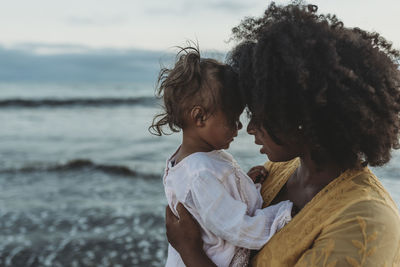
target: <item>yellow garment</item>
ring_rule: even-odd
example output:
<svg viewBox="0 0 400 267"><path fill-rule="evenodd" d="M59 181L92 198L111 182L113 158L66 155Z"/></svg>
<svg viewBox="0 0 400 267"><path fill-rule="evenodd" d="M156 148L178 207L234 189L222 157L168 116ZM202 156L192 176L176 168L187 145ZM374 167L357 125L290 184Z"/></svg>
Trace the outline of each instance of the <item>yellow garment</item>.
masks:
<svg viewBox="0 0 400 267"><path fill-rule="evenodd" d="M283 228L266 244L252 260L252 266L262 267L301 266L326 266L333 267L358 266L367 267L400 266L400 218L398 208L376 177L367 167L362 170L348 170L343 173L324 188ZM278 163L267 162L266 168L270 173L261 190L265 206L269 205L298 166L299 158L288 162Z"/></svg>

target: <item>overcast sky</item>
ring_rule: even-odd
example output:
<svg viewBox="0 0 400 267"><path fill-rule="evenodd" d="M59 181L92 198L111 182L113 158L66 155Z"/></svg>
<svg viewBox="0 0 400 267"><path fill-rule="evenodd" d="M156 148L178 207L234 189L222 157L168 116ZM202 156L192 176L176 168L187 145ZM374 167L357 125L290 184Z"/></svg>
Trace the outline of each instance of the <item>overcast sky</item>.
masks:
<svg viewBox="0 0 400 267"><path fill-rule="evenodd" d="M197 39L202 49L213 49L226 52L234 44L227 44L232 27L237 25L245 16L260 16L271 1L259 0L151 0L144 1L132 0L21 0L0 0L0 46L7 48L29 47L34 48L39 52L62 52L62 50L78 50L83 47L96 48L135 48L157 50L165 50L176 45L183 45L186 39ZM364 29L377 31L394 43L395 47L400 48L399 20L400 6L400 0L316 0L311 3L319 5L319 10L323 12L336 13L344 22L346 26L357 26ZM279 3L286 3L289 1L275 1Z"/></svg>

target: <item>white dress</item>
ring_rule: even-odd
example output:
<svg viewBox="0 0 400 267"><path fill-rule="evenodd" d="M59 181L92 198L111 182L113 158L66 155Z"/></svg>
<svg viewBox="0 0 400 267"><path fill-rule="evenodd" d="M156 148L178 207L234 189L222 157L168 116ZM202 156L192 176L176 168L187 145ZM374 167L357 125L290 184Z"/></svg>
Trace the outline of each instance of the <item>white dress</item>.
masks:
<svg viewBox="0 0 400 267"><path fill-rule="evenodd" d="M260 184L255 184L240 168L231 155L223 150L216 150L209 152L197 152L188 156L173 167L172 163L177 152L168 160L163 179L166 196L171 209L177 216L176 207L178 201L182 203L198 222L201 228L204 245L203 249L210 259L218 266L224 267L233 266L246 266L248 261L249 249L259 249L280 229L291 220L292 202L286 201L261 209L263 201L260 192ZM167 267L185 266L179 254L170 244L168 250Z"/></svg>

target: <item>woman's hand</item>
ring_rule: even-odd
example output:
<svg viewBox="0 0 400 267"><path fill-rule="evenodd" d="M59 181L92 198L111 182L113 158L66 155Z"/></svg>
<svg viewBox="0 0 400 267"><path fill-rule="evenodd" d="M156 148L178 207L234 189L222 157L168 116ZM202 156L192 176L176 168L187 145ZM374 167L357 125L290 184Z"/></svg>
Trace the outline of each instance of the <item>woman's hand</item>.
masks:
<svg viewBox="0 0 400 267"><path fill-rule="evenodd" d="M268 174L267 170L261 165L257 166L255 166L250 169L247 174L253 181L255 183L260 183L262 184L265 180L267 178Z"/></svg>
<svg viewBox="0 0 400 267"><path fill-rule="evenodd" d="M193 249L202 249L203 243L201 237L200 227L187 210L181 203L178 203L177 210L179 218L174 215L169 206L166 207L166 232L168 241L178 252L185 251L189 247Z"/></svg>
<svg viewBox="0 0 400 267"><path fill-rule="evenodd" d="M166 208L166 233L168 241L179 253L186 266L191 267L199 266L208 267L215 267L216 265L208 258L203 249L203 242L201 236L200 226L198 224L184 206L180 203L178 203L177 210L179 218L174 215L168 205Z"/></svg>

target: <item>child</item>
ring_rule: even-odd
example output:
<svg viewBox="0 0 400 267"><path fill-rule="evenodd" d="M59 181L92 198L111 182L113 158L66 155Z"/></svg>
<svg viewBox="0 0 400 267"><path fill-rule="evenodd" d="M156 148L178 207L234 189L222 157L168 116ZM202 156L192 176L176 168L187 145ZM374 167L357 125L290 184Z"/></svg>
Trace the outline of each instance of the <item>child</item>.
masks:
<svg viewBox="0 0 400 267"><path fill-rule="evenodd" d="M158 94L164 98L164 113L155 117L150 128L158 135L166 134L161 127L167 125L174 133L182 129L183 133L182 144L168 160L163 179L167 200L172 211L177 215L176 206L178 202L182 203L198 222L201 227L205 252L217 266L247 266L251 249L259 249L281 228L291 219L292 202L287 201L262 209L262 199L259 191L260 185L252 183L266 172L262 166L250 169L252 179L243 172L231 155L224 151L237 135L238 130L242 128L239 117L244 108L239 96L237 76L230 66L222 64L213 59L201 58L198 49L191 47L180 50L174 68L160 70ZM185 266L177 251L169 244L167 266Z"/></svg>

